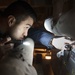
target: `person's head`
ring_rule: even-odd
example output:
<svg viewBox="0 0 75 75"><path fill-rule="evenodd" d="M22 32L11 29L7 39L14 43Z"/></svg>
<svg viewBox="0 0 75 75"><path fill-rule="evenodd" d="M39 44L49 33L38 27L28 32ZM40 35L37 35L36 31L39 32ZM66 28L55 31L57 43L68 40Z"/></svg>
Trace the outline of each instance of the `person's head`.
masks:
<svg viewBox="0 0 75 75"><path fill-rule="evenodd" d="M50 32L53 33L52 31L53 25L53 19L51 18L47 18L46 20L45 18L44 25L45 29Z"/></svg>
<svg viewBox="0 0 75 75"><path fill-rule="evenodd" d="M4 10L3 17L4 17L8 20L7 21L6 25L7 23L7 28L8 30L7 31L11 32L9 33L12 38L19 40L23 39L24 36L27 36L28 31L31 26L33 25L34 21L36 21L36 14L33 9L27 2L23 1L17 1L11 4Z"/></svg>

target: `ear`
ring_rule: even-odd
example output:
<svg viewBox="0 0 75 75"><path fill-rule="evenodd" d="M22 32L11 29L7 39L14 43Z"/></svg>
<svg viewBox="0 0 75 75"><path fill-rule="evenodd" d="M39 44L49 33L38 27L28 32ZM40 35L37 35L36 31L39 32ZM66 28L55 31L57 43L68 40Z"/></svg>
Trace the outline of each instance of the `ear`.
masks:
<svg viewBox="0 0 75 75"><path fill-rule="evenodd" d="M8 16L8 23L9 27L13 26L15 24L16 20L14 16L13 15L9 15L11 16Z"/></svg>

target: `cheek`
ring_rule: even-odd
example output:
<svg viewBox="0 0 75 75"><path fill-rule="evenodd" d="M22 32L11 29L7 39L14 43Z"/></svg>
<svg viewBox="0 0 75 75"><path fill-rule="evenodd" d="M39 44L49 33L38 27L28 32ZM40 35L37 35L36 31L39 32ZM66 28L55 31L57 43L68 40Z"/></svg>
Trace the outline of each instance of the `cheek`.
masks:
<svg viewBox="0 0 75 75"><path fill-rule="evenodd" d="M16 33L19 34L21 33L21 30L16 30Z"/></svg>
<svg viewBox="0 0 75 75"><path fill-rule="evenodd" d="M22 30L21 29L17 29L19 30L16 30L15 34L17 35L21 35L22 34Z"/></svg>
<svg viewBox="0 0 75 75"><path fill-rule="evenodd" d="M11 34L15 37L16 37L20 36L22 31L19 29L14 29L13 33L12 31L13 34Z"/></svg>

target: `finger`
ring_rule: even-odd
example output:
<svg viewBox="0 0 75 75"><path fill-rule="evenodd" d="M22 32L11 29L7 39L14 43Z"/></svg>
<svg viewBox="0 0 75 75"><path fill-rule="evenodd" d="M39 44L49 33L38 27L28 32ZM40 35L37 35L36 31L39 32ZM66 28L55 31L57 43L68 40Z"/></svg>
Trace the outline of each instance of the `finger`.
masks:
<svg viewBox="0 0 75 75"><path fill-rule="evenodd" d="M3 54L4 53L12 49L13 49L14 45L15 44L11 43L3 46L1 46L1 50Z"/></svg>
<svg viewBox="0 0 75 75"><path fill-rule="evenodd" d="M74 42L70 45L75 45L75 42Z"/></svg>
<svg viewBox="0 0 75 75"><path fill-rule="evenodd" d="M1 41L0 42L0 46L2 46L6 43L12 40L10 39L12 38L8 37L6 38Z"/></svg>
<svg viewBox="0 0 75 75"><path fill-rule="evenodd" d="M13 49L14 45L15 44L11 43L6 45L5 44L5 48L6 50Z"/></svg>

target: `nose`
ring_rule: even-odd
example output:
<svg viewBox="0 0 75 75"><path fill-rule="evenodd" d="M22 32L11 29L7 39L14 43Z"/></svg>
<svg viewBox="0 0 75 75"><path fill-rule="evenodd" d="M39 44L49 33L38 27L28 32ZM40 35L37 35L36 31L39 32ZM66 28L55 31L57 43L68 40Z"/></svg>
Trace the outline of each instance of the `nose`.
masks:
<svg viewBox="0 0 75 75"><path fill-rule="evenodd" d="M24 31L24 36L27 36L28 34L28 30Z"/></svg>

